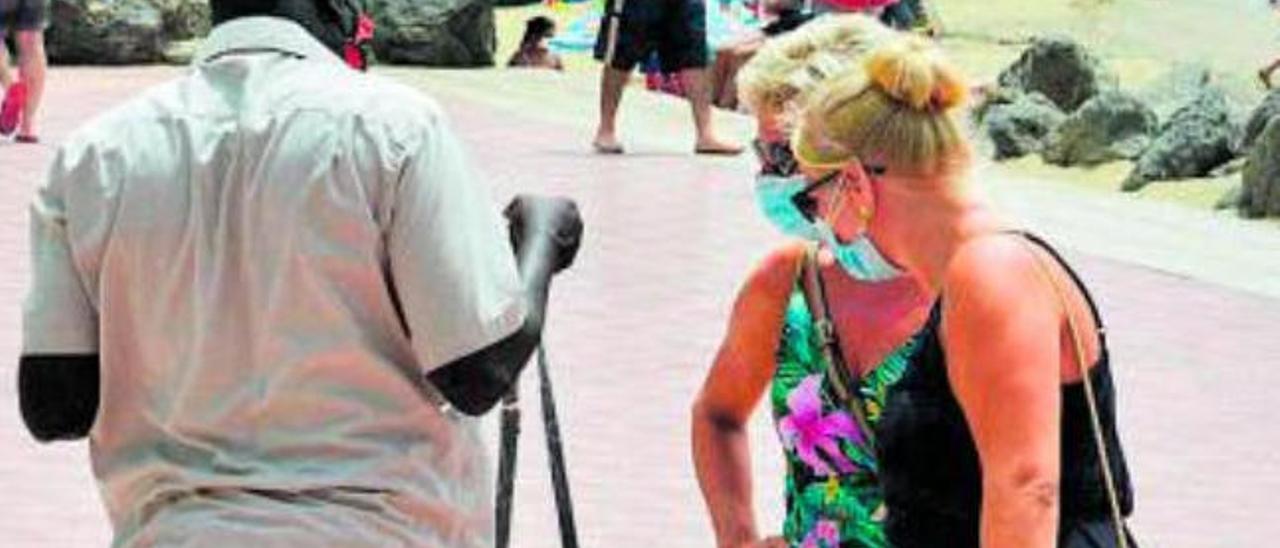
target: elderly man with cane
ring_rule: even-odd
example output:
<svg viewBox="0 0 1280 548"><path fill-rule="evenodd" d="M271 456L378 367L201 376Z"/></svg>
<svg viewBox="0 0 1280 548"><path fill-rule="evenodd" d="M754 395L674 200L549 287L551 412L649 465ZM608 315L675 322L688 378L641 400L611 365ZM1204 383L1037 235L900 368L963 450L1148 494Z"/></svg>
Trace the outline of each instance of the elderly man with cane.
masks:
<svg viewBox="0 0 1280 548"><path fill-rule="evenodd" d="M476 419L508 392L539 341L551 277L573 263L582 227L575 206L565 199L520 197L506 209L517 250L514 261L500 218L439 107L415 91L357 71L373 25L355 0L212 0L215 28L187 75L93 120L61 146L31 209L32 283L25 308L19 386L23 419L38 441L89 439L94 470L119 546L486 546L494 543L493 475Z"/></svg>

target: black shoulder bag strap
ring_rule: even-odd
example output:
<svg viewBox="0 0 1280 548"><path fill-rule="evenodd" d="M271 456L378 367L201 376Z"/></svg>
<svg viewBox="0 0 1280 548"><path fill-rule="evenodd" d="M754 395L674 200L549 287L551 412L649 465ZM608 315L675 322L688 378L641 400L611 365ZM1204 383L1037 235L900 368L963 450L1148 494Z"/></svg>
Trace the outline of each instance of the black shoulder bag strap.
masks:
<svg viewBox="0 0 1280 548"><path fill-rule="evenodd" d="M840 344L835 326L832 320L824 286L817 262L818 246L809 245L802 266L803 286L807 305L814 322L815 331L821 347L826 369L827 377L834 388L840 401L840 405L847 409L855 420L865 439L869 449L874 452L876 448L875 435L866 417L865 406L860 389L860 384L848 367L840 348Z"/></svg>

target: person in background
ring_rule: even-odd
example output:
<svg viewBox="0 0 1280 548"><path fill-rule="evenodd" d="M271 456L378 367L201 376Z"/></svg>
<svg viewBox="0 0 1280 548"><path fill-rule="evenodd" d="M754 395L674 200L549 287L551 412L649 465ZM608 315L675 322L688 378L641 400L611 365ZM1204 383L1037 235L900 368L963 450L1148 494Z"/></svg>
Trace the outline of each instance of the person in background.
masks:
<svg viewBox="0 0 1280 548"><path fill-rule="evenodd" d="M2 93L14 83L15 77L10 66L8 47L3 37L0 37L0 93Z"/></svg>
<svg viewBox="0 0 1280 548"><path fill-rule="evenodd" d="M1123 522L1133 509L1133 492L1116 422L1116 391L1101 314L1081 280L1051 246L994 210L977 191L973 177L974 152L958 108L966 102L967 82L928 39L906 34L885 42L863 58L864 68L823 82L804 107L793 144L798 164L814 180L831 182L814 189L819 203L843 202L842 211L871 208L875 213L861 229L840 222L834 207L819 211L834 225L838 245L877 251L888 263L937 295L902 378L888 390L878 427L878 472L888 511L885 526L889 543L896 548L1085 548L1135 546Z"/></svg>
<svg viewBox="0 0 1280 548"><path fill-rule="evenodd" d="M543 16L535 16L526 21L525 31L518 48L513 54L507 63L508 67L544 68L563 71L564 67L560 56L549 49L548 41L556 35L555 23L550 18Z"/></svg>
<svg viewBox="0 0 1280 548"><path fill-rule="evenodd" d="M898 2L885 7L881 17L881 21L892 28L899 30L918 32L930 37L937 37L940 33L939 23L930 11L928 2L933 0L899 0Z"/></svg>
<svg viewBox="0 0 1280 548"><path fill-rule="evenodd" d="M704 0L607 0L594 53L596 59L603 63L600 97L600 116L592 146L596 152L604 154L620 154L625 151L618 138L616 125L618 112L626 85L635 67L656 51L663 74L678 73L684 93L691 105L695 128L694 152L698 154L737 155L743 147L722 139L714 132L712 99L707 67L709 61Z"/></svg>
<svg viewBox="0 0 1280 548"><path fill-rule="evenodd" d="M853 262L830 236L831 231L861 230L874 213L870 207L838 211L833 201L848 184L800 171L789 146L795 114L803 109L812 90L821 82L858 68L857 60L889 32L865 15L835 15L822 18L768 42L738 76L744 102L757 117L759 166L755 192L763 213L778 229L795 240L775 248L748 276L731 313L729 327L692 410L692 450L694 464L719 546L804 546L878 548L887 546L883 526L885 516L873 440L885 392L902 375L906 360L917 344L911 337L925 321L932 298L917 282L873 261ZM780 535L761 542L752 507L752 481L746 425L765 393L786 457L786 512ZM811 304L806 272L814 272L825 284L833 335L839 342L841 360L824 353L822 322ZM816 225L815 204L832 226ZM855 401L841 396L847 388L864 395Z"/></svg>
<svg viewBox="0 0 1280 548"><path fill-rule="evenodd" d="M803 11L803 0L765 0L762 11L768 22L759 29L751 31L729 43L725 44L716 51L716 59L711 71L713 102L717 107L736 111L740 106L736 81L737 74L742 68L768 40L795 30L811 20L813 15Z"/></svg>
<svg viewBox="0 0 1280 548"><path fill-rule="evenodd" d="M46 22L46 6L44 0L0 0L0 64L6 65L7 50L3 44L8 33L13 31L18 53L18 74L15 79L6 66L0 66L0 82L4 89L4 97L0 104L0 135L7 136L16 134L15 141L19 143L34 144L39 142L37 131L37 117L44 89L47 65L44 43L44 29Z"/></svg>
<svg viewBox="0 0 1280 548"><path fill-rule="evenodd" d="M774 37L796 29L814 18L814 14L804 10L804 0L764 0L764 11L768 21L760 30L765 37Z"/></svg>

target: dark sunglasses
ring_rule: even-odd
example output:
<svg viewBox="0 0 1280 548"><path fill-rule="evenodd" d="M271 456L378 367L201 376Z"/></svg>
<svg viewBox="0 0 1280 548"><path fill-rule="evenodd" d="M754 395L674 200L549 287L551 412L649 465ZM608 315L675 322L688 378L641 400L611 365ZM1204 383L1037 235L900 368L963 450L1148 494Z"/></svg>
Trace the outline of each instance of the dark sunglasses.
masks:
<svg viewBox="0 0 1280 548"><path fill-rule="evenodd" d="M798 172L799 167L790 146L789 142L767 142L757 139L752 142L754 151L761 166L762 173L781 176L790 176Z"/></svg>
<svg viewBox="0 0 1280 548"><path fill-rule="evenodd" d="M812 192L836 179L844 170L838 170L824 176L808 185L791 197L792 203L806 220L813 223L816 218L818 207L818 200L812 197ZM882 166L863 166L869 178L883 176L887 170Z"/></svg>
<svg viewBox="0 0 1280 548"><path fill-rule="evenodd" d="M834 171L826 175L811 183L795 194L791 198L792 203L805 219L810 222L814 222L817 216L818 208L818 200L812 196L812 192L829 183L837 179L841 175L842 171Z"/></svg>

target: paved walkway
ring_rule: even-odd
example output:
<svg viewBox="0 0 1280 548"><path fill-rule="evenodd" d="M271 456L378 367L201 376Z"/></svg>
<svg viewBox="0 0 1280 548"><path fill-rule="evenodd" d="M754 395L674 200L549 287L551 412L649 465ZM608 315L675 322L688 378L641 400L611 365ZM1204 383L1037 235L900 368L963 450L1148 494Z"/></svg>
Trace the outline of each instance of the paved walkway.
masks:
<svg viewBox="0 0 1280 548"><path fill-rule="evenodd" d="M556 285L548 338L580 527L585 546L708 546L713 544L688 456L688 409L724 328L726 313L745 271L777 238L753 208L747 158L709 159L691 157L687 110L680 102L628 95L623 128L632 154L608 159L585 152L594 108L593 83L541 73L506 74L396 70L390 74L440 96L493 184L496 203L519 191L566 193L579 199L588 225L587 242L575 269ZM1264 501L1280 488L1280 432L1268 422L1280 364L1280 231L1273 227L1015 179L995 168L985 174L998 201L1062 244L1098 294L1110 325L1120 387L1122 427L1139 493L1135 526L1148 547L1269 546L1280 531ZM17 415L14 385L0 382L0 537L5 546L104 546L110 533L91 478L84 444L37 446L24 435ZM0 378L12 379L19 346L19 304L26 282L25 205L51 154L51 149L0 145L0 252L11 260L0 272ZM54 144L82 120L144 87L179 73L172 68L60 69L53 73L45 138ZM515 520L517 546L553 546L555 523L536 413L535 382L525 382L527 407ZM752 428L761 527L775 531L781 517L779 450L762 411ZM746 120L725 118L725 125L742 137L750 130Z"/></svg>

